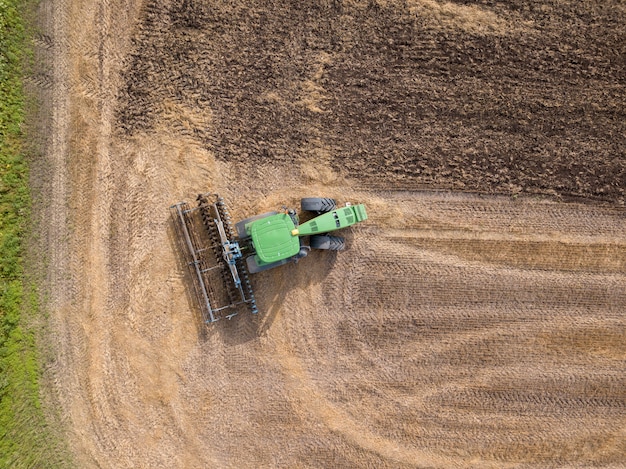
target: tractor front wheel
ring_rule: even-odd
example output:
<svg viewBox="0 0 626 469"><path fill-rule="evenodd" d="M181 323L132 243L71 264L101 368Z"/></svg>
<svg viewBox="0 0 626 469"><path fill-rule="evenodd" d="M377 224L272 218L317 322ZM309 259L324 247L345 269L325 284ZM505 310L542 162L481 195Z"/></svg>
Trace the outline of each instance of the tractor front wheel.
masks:
<svg viewBox="0 0 626 469"><path fill-rule="evenodd" d="M304 211L309 211L319 213L324 213L332 211L336 208L336 201L331 198L327 198L312 197L308 198L301 198L301 209Z"/></svg>
<svg viewBox="0 0 626 469"><path fill-rule="evenodd" d="M311 248L318 249L337 251L344 250L345 246L344 238L336 236L322 235L318 235L310 237L310 244Z"/></svg>

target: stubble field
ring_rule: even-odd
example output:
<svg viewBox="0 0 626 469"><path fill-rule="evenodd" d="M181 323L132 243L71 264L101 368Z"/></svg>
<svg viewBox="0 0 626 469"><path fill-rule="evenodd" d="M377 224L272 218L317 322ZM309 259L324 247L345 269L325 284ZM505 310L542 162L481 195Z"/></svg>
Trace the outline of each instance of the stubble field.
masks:
<svg viewBox="0 0 626 469"><path fill-rule="evenodd" d="M46 153L33 172L43 200L39 214L48 274L51 362L47 373L48 401L60 410L78 467L432 467L621 466L626 458L626 322L626 221L625 8L621 2L443 2L431 0L350 2L42 1L41 74L35 80L48 113L41 123ZM224 195L235 219L297 203L301 196L321 195L366 204L371 219L347 232L348 251L324 252L253 278L261 312L206 327L201 324L176 247L168 206L207 190Z"/></svg>

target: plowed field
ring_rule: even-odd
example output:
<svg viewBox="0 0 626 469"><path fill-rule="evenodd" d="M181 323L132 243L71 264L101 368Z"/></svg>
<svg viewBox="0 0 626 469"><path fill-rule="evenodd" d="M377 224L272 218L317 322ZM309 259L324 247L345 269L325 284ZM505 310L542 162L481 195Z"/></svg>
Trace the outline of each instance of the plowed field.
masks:
<svg viewBox="0 0 626 469"><path fill-rule="evenodd" d="M41 0L37 71L32 84L42 98L41 134L42 158L34 163L33 182L41 196L39 219L48 293L50 358L46 399L59 410L78 466L118 468L401 467L620 467L626 460L626 139L626 9L622 1L521 2L365 1L236 2L181 0ZM298 262L253 277L260 313L203 325L176 247L168 206L208 190L224 196L235 219L297 203L300 197L317 195L366 204L370 219L347 232L347 251L317 252Z"/></svg>

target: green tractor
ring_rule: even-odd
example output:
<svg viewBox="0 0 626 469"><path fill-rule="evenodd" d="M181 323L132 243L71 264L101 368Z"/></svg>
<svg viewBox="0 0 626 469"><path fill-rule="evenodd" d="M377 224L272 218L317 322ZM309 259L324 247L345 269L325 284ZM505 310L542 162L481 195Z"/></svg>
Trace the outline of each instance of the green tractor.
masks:
<svg viewBox="0 0 626 469"><path fill-rule="evenodd" d="M226 317L230 318L237 314L238 307L247 303L254 314L258 312L248 273L254 274L292 262L296 262L307 255L311 249L331 250L338 251L345 248L344 238L327 234L368 219L365 206L347 204L343 207L338 208L334 199L315 197L301 199L301 210L317 216L301 224L295 210L285 208L280 212L270 212L248 218L233 225L228 211L222 198L214 194L200 194L198 198L198 206L192 209L185 201L171 206L176 229L192 273L193 284L206 322L213 322L219 319L221 311L227 311ZM216 288L220 283L226 285L225 289ZM206 251L212 251L214 256L207 256Z"/></svg>
<svg viewBox="0 0 626 469"><path fill-rule="evenodd" d="M344 207L337 209L335 200L326 198L306 198L301 200L302 211L315 212L318 216L300 225L298 217L294 209L285 209L282 213L272 212L242 220L235 225L238 239L243 242L251 255L247 256L247 266L250 273L255 273L270 269L305 257L311 249L343 250L345 246L344 239L340 237L327 235L327 233L346 227L367 219L367 213L363 204L355 205L348 204ZM305 237L309 237L309 244L305 242Z"/></svg>

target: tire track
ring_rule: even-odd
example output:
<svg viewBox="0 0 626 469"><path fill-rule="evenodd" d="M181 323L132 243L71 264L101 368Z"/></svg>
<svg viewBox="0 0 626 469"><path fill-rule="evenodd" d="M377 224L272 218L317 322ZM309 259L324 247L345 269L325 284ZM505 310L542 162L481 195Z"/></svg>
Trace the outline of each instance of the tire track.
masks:
<svg viewBox="0 0 626 469"><path fill-rule="evenodd" d="M625 282L623 265L614 266L610 257L603 258L605 273L596 273L593 266L582 266L577 273L562 272L565 261L557 244L550 254L554 256L552 268L515 268L507 258L500 267L455 252L476 250L493 238L533 240L514 243L510 254L521 255L549 228L549 240L571 237L570 232L554 232L552 218L594 217L594 210L583 206L561 205L562 213L547 217L545 227L530 226L526 232L509 232L492 224L517 201L493 201L478 219L472 211L472 231L458 229L465 221L449 222L445 230L396 229L381 231L374 225L364 229L367 234L356 239L349 252L342 253L318 298L303 300L302 304L333 305L321 311L307 310L290 321L295 324L287 335L296 350L283 353L302 358L301 366L308 382L331 404L359 423L359 416L368 415L368 432L410 447L419 441L420 448L436 447L439 441L457 441L461 438L483 457L482 461L502 461L506 452L530 454L535 443L516 431L507 443L500 439L497 451L487 449L486 439L498 439L498 429L473 434L466 416L508 422L523 421L553 443L591 438L578 422L604 420L612 424L602 426L604 434L611 434L620 424L624 403L619 368L624 363L615 344L599 353L611 330L618 334L612 343L618 344L623 321L615 306L626 301L621 289ZM558 353L553 346L545 346L564 328L571 331L579 353ZM602 243L621 243L619 212L615 212L614 231L607 230ZM441 253L441 248L414 242L434 238L454 247L455 254ZM528 216L538 220L533 204L514 206L519 215L529 206ZM578 375L577 379L558 371L561 366ZM331 324L314 320L325 315L333 316ZM556 418L554 427L545 427L545 418ZM421 196L413 195L421 212ZM615 460L617 448L612 447L610 459ZM550 386L539 384L551 376ZM551 457L548 448L543 448L544 457ZM589 383L605 383L591 389ZM410 214L410 203L402 206ZM570 389L578 381L579 391ZM422 422L421 428L410 422ZM590 357L595 365L588 367Z"/></svg>

